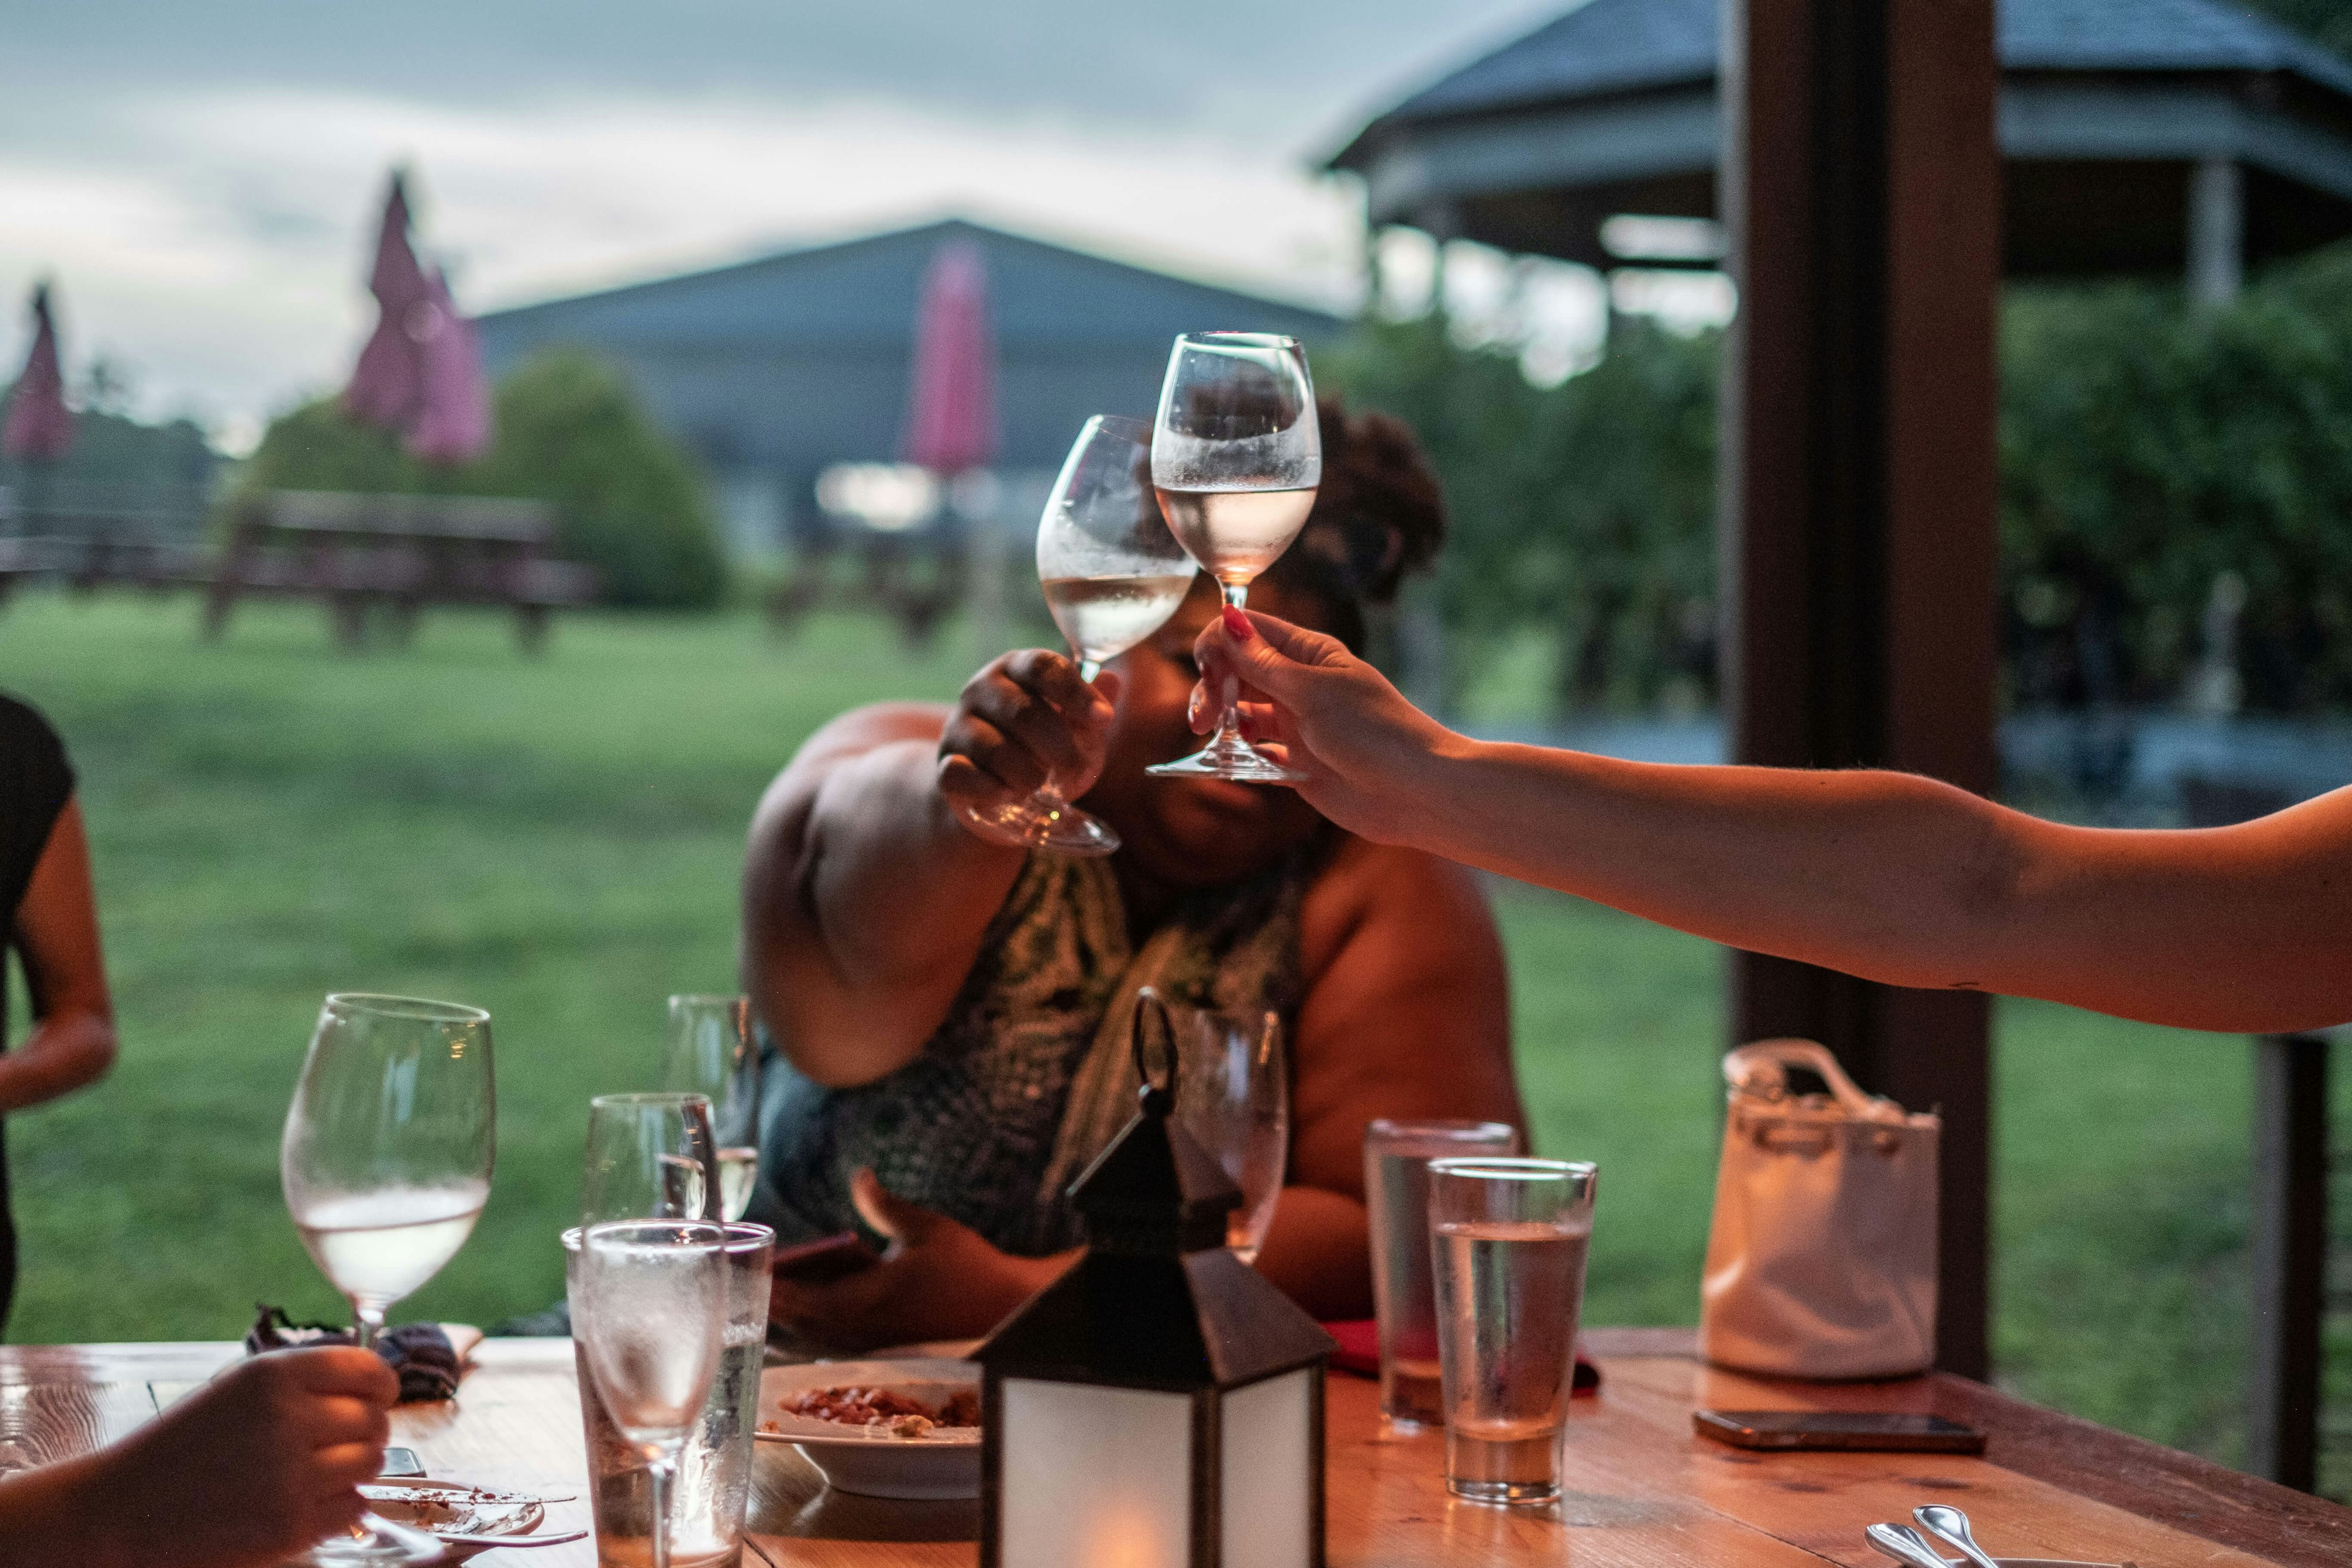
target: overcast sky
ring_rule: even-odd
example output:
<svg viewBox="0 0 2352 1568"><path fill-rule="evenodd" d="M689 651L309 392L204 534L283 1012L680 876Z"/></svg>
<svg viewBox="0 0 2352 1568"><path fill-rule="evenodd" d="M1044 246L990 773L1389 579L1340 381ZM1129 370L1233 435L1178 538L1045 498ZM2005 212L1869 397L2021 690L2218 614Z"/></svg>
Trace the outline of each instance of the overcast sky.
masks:
<svg viewBox="0 0 2352 1568"><path fill-rule="evenodd" d="M390 8L318 0L0 0L0 375L11 374L24 345L22 298L36 276L58 279L70 372L100 353L128 367L145 413L192 412L233 438L268 413L340 381L372 317L361 284L384 170L397 159L415 164L422 239L450 268L470 312L956 211L1182 272L1327 303L1347 302L1358 271L1355 195L1309 167L1401 92L1568 7L1570 0L1194 0L1184 5L1046 0L415 0Z"/></svg>

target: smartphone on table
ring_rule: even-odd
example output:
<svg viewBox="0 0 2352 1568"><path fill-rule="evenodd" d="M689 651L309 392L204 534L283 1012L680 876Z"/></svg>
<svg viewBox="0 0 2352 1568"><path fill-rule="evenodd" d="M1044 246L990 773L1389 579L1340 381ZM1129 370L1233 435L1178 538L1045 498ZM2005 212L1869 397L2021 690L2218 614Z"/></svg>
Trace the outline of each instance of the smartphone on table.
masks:
<svg viewBox="0 0 2352 1568"><path fill-rule="evenodd" d="M1915 1413L1768 1410L1728 1411L1697 1410L1693 1413L1694 1427L1700 1436L1748 1449L1928 1452L1982 1454L1986 1440L1982 1430L1937 1415Z"/></svg>

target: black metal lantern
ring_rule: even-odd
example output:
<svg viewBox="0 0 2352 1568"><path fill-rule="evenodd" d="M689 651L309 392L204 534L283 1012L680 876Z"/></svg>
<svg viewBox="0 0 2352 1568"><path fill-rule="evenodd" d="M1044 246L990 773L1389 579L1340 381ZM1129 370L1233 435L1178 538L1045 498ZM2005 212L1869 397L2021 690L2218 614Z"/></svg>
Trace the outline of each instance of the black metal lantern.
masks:
<svg viewBox="0 0 2352 1568"><path fill-rule="evenodd" d="M1069 1189L1089 1242L1081 1259L1000 1327L974 1354L983 1370L982 1568L1321 1568L1324 1562L1324 1367L1334 1342L1307 1313L1225 1248L1226 1216L1242 1196L1219 1165L1173 1122L1176 1051L1154 997L1139 1007L1135 1043L1142 1109ZM1144 1061L1145 1014L1160 1018L1166 1066L1158 1081Z"/></svg>

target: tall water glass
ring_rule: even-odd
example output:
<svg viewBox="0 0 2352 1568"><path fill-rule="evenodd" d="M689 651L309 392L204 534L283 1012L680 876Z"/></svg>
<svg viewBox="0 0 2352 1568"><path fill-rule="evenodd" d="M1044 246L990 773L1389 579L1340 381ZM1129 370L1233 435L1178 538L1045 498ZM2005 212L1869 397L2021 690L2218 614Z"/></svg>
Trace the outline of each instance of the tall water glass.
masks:
<svg viewBox="0 0 2352 1568"><path fill-rule="evenodd" d="M1437 1289L1444 1394L1447 1430L1447 1486L1457 1496L1491 1504L1548 1502L1559 1494L1561 1454L1591 1235L1596 1170L1593 1164L1547 1160L1473 1158L1435 1161L1430 1165L1430 1244Z"/></svg>
<svg viewBox="0 0 2352 1568"><path fill-rule="evenodd" d="M604 1414L623 1440L635 1448L648 1471L650 1560L654 1568L669 1568L669 1494L681 1451L707 1406L719 1365L729 1307L727 1238L720 1226L672 1220L628 1220L585 1226L570 1299L575 1344Z"/></svg>
<svg viewBox="0 0 2352 1568"><path fill-rule="evenodd" d="M1365 1179L1380 1352L1381 1405L1383 1415L1408 1430L1444 1422L1435 1297L1430 1268L1427 1164L1432 1158L1516 1154L1519 1146L1517 1131L1506 1123L1470 1121L1379 1119L1368 1124L1364 1146Z"/></svg>
<svg viewBox="0 0 2352 1568"><path fill-rule="evenodd" d="M749 1205L757 1170L758 1063L748 998L739 994L672 994L668 999L659 1089L701 1093L710 1100L719 1181L719 1219L739 1219Z"/></svg>
<svg viewBox="0 0 2352 1568"><path fill-rule="evenodd" d="M1322 469L1318 416L1305 350L1296 339L1267 334L1216 332L1179 336L1165 375L1151 447L1151 477L1160 502L1176 539L1221 584L1227 605L1244 606L1250 584L1286 551L1310 515ZM1159 776L1202 776L1274 784L1297 784L1301 776L1250 745L1239 731L1236 682L1226 680L1220 725L1201 752L1146 770Z"/></svg>
<svg viewBox="0 0 2352 1568"><path fill-rule="evenodd" d="M281 1191L313 1263L352 1304L361 1347L373 1346L389 1308L427 1282L462 1247L487 1201L494 1161L495 1104L488 1015L477 1008L421 999L362 994L329 994L314 1029L282 1132ZM409 1532L368 1515L352 1531L320 1543L310 1558L322 1565L407 1561Z"/></svg>
<svg viewBox="0 0 2352 1568"><path fill-rule="evenodd" d="M1215 1158L1243 1194L1243 1204L1229 1214L1227 1245L1244 1264L1254 1262L1270 1226L1285 1180L1289 1127L1288 1075L1280 1017L1273 1012L1231 1013L1173 1006L1170 1010L1179 1061L1176 1120L1197 1142Z"/></svg>
<svg viewBox="0 0 2352 1568"><path fill-rule="evenodd" d="M727 1312L719 1364L707 1402L678 1456L668 1509L671 1560L681 1568L738 1568L750 1492L761 1372L764 1353L773 1232L764 1226L735 1223L725 1226ZM652 1512L651 1475L639 1451L614 1427L595 1391L583 1344L575 1339L575 1357L590 1470L591 1500L601 1568L640 1568L649 1558ZM581 1229L563 1233L568 1287L574 1299L580 1294Z"/></svg>
<svg viewBox="0 0 2352 1568"><path fill-rule="evenodd" d="M709 1100L700 1093L659 1092L601 1095L592 1100L582 1184L581 1218L583 1226L625 1219L715 1219L720 1175Z"/></svg>

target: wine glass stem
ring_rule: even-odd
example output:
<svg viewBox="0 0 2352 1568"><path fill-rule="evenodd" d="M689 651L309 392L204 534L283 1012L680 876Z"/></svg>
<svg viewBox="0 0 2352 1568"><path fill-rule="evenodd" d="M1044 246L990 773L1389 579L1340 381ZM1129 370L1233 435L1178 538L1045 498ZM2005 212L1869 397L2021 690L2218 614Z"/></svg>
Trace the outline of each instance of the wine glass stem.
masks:
<svg viewBox="0 0 2352 1568"><path fill-rule="evenodd" d="M1050 768L1044 781L1033 793L1032 804L1042 814L1057 818L1062 813L1069 808L1069 803L1062 792L1055 773ZM1101 661L1082 658L1078 660L1078 670L1083 680L1091 685L1100 672Z"/></svg>
<svg viewBox="0 0 2352 1568"><path fill-rule="evenodd" d="M1217 734L1210 742L1213 748L1223 743L1245 745L1241 736L1238 710L1239 684L1238 676L1228 674L1222 683L1223 708ZM1237 610L1245 609L1249 584L1245 583L1221 583L1224 605Z"/></svg>
<svg viewBox="0 0 2352 1568"><path fill-rule="evenodd" d="M384 1325L385 1308L354 1302L355 1330L355 1342L358 1348L373 1351Z"/></svg>
<svg viewBox="0 0 2352 1568"><path fill-rule="evenodd" d="M669 1568L669 1499L673 1463L667 1457L654 1458L649 1464L652 1519L651 1523L651 1568Z"/></svg>

